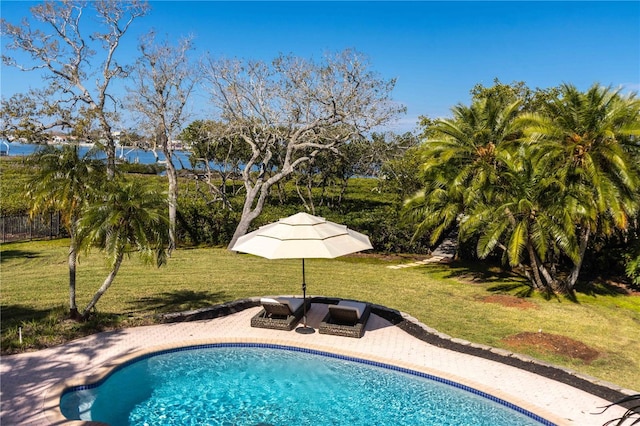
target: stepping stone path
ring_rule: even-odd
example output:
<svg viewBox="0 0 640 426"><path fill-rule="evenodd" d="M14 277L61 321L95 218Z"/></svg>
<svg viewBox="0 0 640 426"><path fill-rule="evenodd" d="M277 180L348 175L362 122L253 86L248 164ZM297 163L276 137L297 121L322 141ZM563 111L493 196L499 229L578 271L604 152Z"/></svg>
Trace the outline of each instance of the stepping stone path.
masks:
<svg viewBox="0 0 640 426"><path fill-rule="evenodd" d="M431 263L441 263L453 260L457 247L457 232L452 232L432 253L431 257L423 260L405 264L386 266L390 269L399 269L419 266Z"/></svg>

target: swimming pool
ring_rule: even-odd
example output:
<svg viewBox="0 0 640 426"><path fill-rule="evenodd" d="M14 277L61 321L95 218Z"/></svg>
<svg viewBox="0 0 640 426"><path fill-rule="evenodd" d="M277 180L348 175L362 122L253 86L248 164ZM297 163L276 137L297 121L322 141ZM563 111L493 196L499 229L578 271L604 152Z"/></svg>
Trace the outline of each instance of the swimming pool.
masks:
<svg viewBox="0 0 640 426"><path fill-rule="evenodd" d="M59 406L66 418L100 421L115 425L329 425L333 424L366 425L455 425L528 426L553 424L523 409L465 386L424 374L384 364L315 351L276 345L254 344L217 344L176 349L147 355L122 366L99 383L70 389L64 392Z"/></svg>

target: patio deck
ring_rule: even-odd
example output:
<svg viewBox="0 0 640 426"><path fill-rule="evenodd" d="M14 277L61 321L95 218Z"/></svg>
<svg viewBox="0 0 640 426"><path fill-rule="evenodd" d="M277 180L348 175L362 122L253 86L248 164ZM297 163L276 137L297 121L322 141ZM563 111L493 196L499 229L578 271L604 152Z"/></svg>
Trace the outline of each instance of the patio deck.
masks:
<svg viewBox="0 0 640 426"><path fill-rule="evenodd" d="M358 339L316 333L305 335L290 331L270 330L250 327L250 319L261 308L251 307L219 318L132 328L96 334L55 347L35 352L2 357L0 366L1 380L1 396L0 425L43 425L62 424L64 420L55 409L62 389L69 383L81 383L88 377L103 374L111 367L132 356L167 348L208 343L231 342L265 343L301 347L330 352L402 366L455 381L504 399L541 416L559 425L588 426L600 426L608 420L621 415L626 410L616 406L601 415L593 415L609 401L561 382L502 363L452 350L441 348L414 337L375 313L370 316L364 336ZM317 329L327 310L326 304L314 303L309 312L307 324Z"/></svg>

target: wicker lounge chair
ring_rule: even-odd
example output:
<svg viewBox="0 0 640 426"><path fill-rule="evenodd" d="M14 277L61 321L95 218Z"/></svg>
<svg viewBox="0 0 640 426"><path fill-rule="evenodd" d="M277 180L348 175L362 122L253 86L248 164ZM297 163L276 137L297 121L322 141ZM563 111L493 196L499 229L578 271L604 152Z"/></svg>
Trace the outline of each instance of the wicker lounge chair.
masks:
<svg viewBox="0 0 640 426"><path fill-rule="evenodd" d="M350 301L341 301L336 305L329 305L328 308L329 311L320 324L319 333L359 338L364 334L364 330L371 311L371 306L365 303Z"/></svg>
<svg viewBox="0 0 640 426"><path fill-rule="evenodd" d="M283 330L292 330L303 316L305 302L307 306L308 311L311 304L310 299L304 300L302 298L284 297L272 298L265 298L261 299L261 304L263 309L258 312L251 320L251 326L256 327Z"/></svg>

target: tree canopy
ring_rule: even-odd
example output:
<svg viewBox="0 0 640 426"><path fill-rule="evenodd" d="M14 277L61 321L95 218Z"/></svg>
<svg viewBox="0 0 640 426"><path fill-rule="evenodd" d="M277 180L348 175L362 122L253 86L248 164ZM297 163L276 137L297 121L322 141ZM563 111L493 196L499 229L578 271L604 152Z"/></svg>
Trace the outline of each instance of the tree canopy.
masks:
<svg viewBox="0 0 640 426"><path fill-rule="evenodd" d="M547 291L571 292L575 285L592 235L611 236L614 232L629 233L640 206L640 154L638 140L640 133L640 104L634 95L621 95L620 90L594 85L583 93L568 83L546 93L529 107L522 107L531 92L520 85L509 88L499 84L493 90L476 86L471 106L458 105L452 109L453 118L424 121L429 127L421 149L424 189L405 203L405 214L417 223L416 235L430 234L433 244L452 227L459 227L460 241L475 241L477 257L484 258L499 250L505 262L513 267L523 267L523 262L528 259L525 271L535 288Z"/></svg>
<svg viewBox="0 0 640 426"><path fill-rule="evenodd" d="M323 151L336 152L341 145L394 119L404 111L404 107L392 101L391 94L395 81L382 79L374 73L365 57L357 52L348 50L337 54L327 55L319 62L292 56L281 55L270 62L212 59L207 63L205 80L208 86L212 104L217 108L227 136L241 141L250 147L251 155L243 166L242 174L246 195L241 218L230 245L247 232L252 221L260 214L272 186L290 175L302 165L309 162Z"/></svg>

